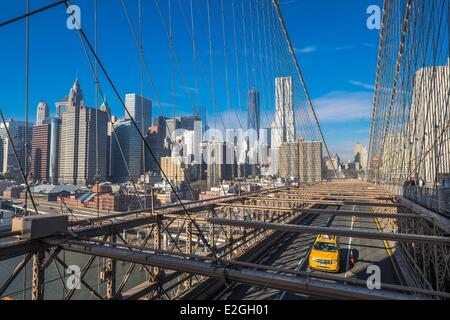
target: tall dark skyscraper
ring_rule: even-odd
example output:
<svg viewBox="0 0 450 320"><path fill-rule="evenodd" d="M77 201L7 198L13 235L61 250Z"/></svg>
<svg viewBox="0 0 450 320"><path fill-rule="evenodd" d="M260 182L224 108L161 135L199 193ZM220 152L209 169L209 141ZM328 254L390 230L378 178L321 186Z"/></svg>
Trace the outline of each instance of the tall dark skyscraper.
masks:
<svg viewBox="0 0 450 320"><path fill-rule="evenodd" d="M252 88L254 89L249 90L248 99L248 130L252 129L256 131L256 137L259 141L260 128L261 126L260 111L260 93L256 88ZM250 174L254 177L259 174L258 169L254 162L250 167ZM249 155L253 153L255 146L249 146L254 143L248 141L249 149ZM247 175L244 171L245 177Z"/></svg>
<svg viewBox="0 0 450 320"><path fill-rule="evenodd" d="M170 153L170 149L166 147L167 118L162 116L156 116L154 119L154 123L152 127L148 130L146 138L148 144L152 147L152 151L159 164L162 158L168 156ZM155 160L151 155L149 151L146 148L146 172L151 171L155 172L159 172L159 168Z"/></svg>
<svg viewBox="0 0 450 320"><path fill-rule="evenodd" d="M253 129L257 131L258 135L259 135L260 125L260 94L258 90L254 88L249 91L248 98L248 129Z"/></svg>

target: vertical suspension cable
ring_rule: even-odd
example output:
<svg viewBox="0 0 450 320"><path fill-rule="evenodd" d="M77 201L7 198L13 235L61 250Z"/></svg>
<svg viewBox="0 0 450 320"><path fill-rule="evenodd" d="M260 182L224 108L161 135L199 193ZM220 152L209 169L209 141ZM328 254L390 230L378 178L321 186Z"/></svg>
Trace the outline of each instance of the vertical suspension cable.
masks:
<svg viewBox="0 0 450 320"><path fill-rule="evenodd" d="M94 71L95 80L94 78L95 85L95 96L96 118L96 122L95 127L96 133L96 146L95 144L96 152L96 174L95 178L97 191L96 201L96 205L97 217L100 218L100 201L99 178L99 133L98 129L99 119L98 120L99 112L98 113L99 105L99 91L98 68L98 64L95 60ZM98 53L98 43L97 6L97 0L94 0L93 4L94 10L94 50ZM99 256L98 260L97 279L97 290L100 291L100 285L101 281L100 277L101 271L101 259ZM64 257L65 260L65 254Z"/></svg>
<svg viewBox="0 0 450 320"><path fill-rule="evenodd" d="M391 95L390 105L387 114L387 122L386 127L384 133L382 137L382 141L380 155L380 159L382 159L387 137L389 131L391 116L393 109L395 101L395 97L397 86L398 78L400 71L404 50L405 42L407 31L408 25L411 6L411 0L408 0L406 6L401 40L400 47L398 54L396 69L394 79L394 83Z"/></svg>
<svg viewBox="0 0 450 320"><path fill-rule="evenodd" d="M26 123L24 147L25 149L25 181L28 187L28 135L29 125L28 120L29 114L28 116L29 102L29 18L27 15L26 20L26 38L25 43L26 49L26 69L25 74L26 72L25 88L26 86L25 92L26 91L25 95ZM23 300L26 300L26 295L27 275L26 268L25 266L23 281ZM25 196L25 204L24 202L25 215L29 214L28 213L28 194L26 191ZM26 14L28 14L30 9L29 0L26 0ZM24 255L24 262L26 258ZM6 122L5 125L5 130L6 128Z"/></svg>
<svg viewBox="0 0 450 320"><path fill-rule="evenodd" d="M206 0L207 6L208 31L209 51L210 68L211 90L212 104L213 108L216 104L215 97L215 81L213 67L213 48L211 30L211 19L210 4L210 0ZM217 116L215 116L214 119L214 127L218 128L217 127Z"/></svg>
<svg viewBox="0 0 450 320"><path fill-rule="evenodd" d="M29 23L29 16L27 16L26 19L25 45L25 124L24 147L24 160L25 174L25 178L28 182L29 176L28 158L29 138L29 30L30 32ZM29 194L25 193L24 209L27 216L28 210L28 195ZM30 5L29 0L26 0L26 13L28 14L30 9Z"/></svg>
<svg viewBox="0 0 450 320"><path fill-rule="evenodd" d="M194 68L194 78L195 82L196 98L195 100L198 116L200 116L199 95L199 82L198 78L197 61L197 54L196 37L195 22L194 15L193 0L189 0L190 10L191 25L192 43L192 49ZM201 120L206 122L206 118ZM178 5L182 6L180 1Z"/></svg>
<svg viewBox="0 0 450 320"><path fill-rule="evenodd" d="M139 41L139 50L140 72L140 93L141 107L140 105L141 113L141 132L144 134L148 132L148 128L145 128L145 119L144 114L145 116L144 107L144 86L143 51L143 33L142 10L142 5L141 0L138 0L138 7ZM145 177L146 171L145 173L146 163L145 146L143 141L141 141L141 172ZM136 194L137 198L140 195Z"/></svg>
<svg viewBox="0 0 450 320"><path fill-rule="evenodd" d="M177 117L176 116L175 101L175 66L172 62L171 65L171 103L173 114L173 118ZM173 31L172 10L172 6L171 4L172 0L168 0L168 8L169 22L168 20L169 28L169 45L172 49L173 47ZM174 56L173 55L173 52L171 50L170 55Z"/></svg>
<svg viewBox="0 0 450 320"><path fill-rule="evenodd" d="M375 125L374 127L375 122L375 118L377 113L377 105L378 107L377 101L380 82L381 67L382 61L382 50L381 50L384 46L385 36L387 25L386 27L387 5L388 1L384 0L382 16L382 21L380 37L379 44L378 58L376 76L374 95L373 99L371 119L372 119L371 123L369 143L368 156L368 161L369 167L371 167L372 157L372 153Z"/></svg>
<svg viewBox="0 0 450 320"><path fill-rule="evenodd" d="M221 22L222 20L222 29L223 47L224 63L225 85L226 90L227 110L228 108L229 121L231 124L231 108L230 103L231 105L231 99L229 86L228 71L228 51L226 37L225 24L225 20L224 7L223 0L220 0Z"/></svg>
<svg viewBox="0 0 450 320"><path fill-rule="evenodd" d="M95 177L97 193L96 199L96 203L97 217L100 217L100 184L99 179L100 181L99 170L99 132L98 128L99 124L99 93L98 70L98 65L96 61L95 63L95 97L96 119L95 127L96 141L95 145L96 151L96 157L95 161L96 165L96 173ZM97 17L97 0L94 0L93 4L94 8L94 50L98 53L98 40Z"/></svg>

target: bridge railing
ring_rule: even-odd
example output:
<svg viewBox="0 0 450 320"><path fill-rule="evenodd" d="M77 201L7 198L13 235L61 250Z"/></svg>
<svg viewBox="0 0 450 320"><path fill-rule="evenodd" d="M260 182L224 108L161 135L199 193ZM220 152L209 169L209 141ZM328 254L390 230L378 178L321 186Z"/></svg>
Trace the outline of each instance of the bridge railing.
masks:
<svg viewBox="0 0 450 320"><path fill-rule="evenodd" d="M431 188L433 187L410 186L400 185L401 181L397 180L399 184L381 184L381 186L390 192L398 196L402 196L409 200L410 200L425 208L445 217L450 218L450 188L438 187Z"/></svg>
<svg viewBox="0 0 450 320"><path fill-rule="evenodd" d="M403 196L408 199L430 210L442 215L450 218L450 188L446 188L440 187L434 188L415 186L403 186Z"/></svg>

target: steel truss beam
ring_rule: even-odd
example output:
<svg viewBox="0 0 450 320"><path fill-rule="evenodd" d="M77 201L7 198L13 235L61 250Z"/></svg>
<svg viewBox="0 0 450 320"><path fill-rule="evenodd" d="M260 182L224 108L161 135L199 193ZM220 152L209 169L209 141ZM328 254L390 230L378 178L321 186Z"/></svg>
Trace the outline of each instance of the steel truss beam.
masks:
<svg viewBox="0 0 450 320"><path fill-rule="evenodd" d="M293 233L316 234L325 234L339 236L352 237L370 239L382 240L399 241L413 243L425 243L439 245L450 246L450 237L443 237L422 235L379 232L358 230L353 230L338 228L330 228L301 225L282 224L262 222L242 221L222 219L212 218L208 218L207 221L212 224L218 225L239 227L247 229L251 229L268 230L289 232Z"/></svg>
<svg viewBox="0 0 450 320"><path fill-rule="evenodd" d="M389 201L395 201L394 197L380 197L376 196L352 195L342 196L344 195L336 195L324 193L325 194L312 193L314 194L298 194L282 195L280 194L275 197L256 197L258 196L249 197L248 199L267 200L277 199L278 201L283 202L295 200L299 201L306 200L314 200L312 199L321 200L362 200L366 201L366 200Z"/></svg>
<svg viewBox="0 0 450 320"><path fill-rule="evenodd" d="M45 258L45 250L41 248L33 255L32 268L32 300L43 300L44 298L45 269L43 267L44 262Z"/></svg>
<svg viewBox="0 0 450 320"><path fill-rule="evenodd" d="M298 277L291 277L260 271L244 269L242 268L238 270L227 268L223 266L214 265L204 262L152 253L138 252L129 253L131 251L123 249L101 246L93 246L88 244L78 243L76 244L71 243L59 245L67 251L90 255L94 255L106 258L113 258L122 261L155 267L165 269L181 271L187 273L200 275L212 278L245 283L255 286L267 287L274 289L304 294L306 293L325 297L343 299L383 299L402 300L413 299L408 295L393 292L372 290L365 288L348 286L341 284L331 283Z"/></svg>
<svg viewBox="0 0 450 320"><path fill-rule="evenodd" d="M17 242L5 243L0 243L0 262L6 260L20 256L25 255L29 253L34 252L42 248L47 249L47 245L38 241L15 241Z"/></svg>
<svg viewBox="0 0 450 320"><path fill-rule="evenodd" d="M268 206L231 204L223 207L241 209L265 211L290 212L304 213L309 214L327 215L344 216L351 216L360 217L375 218L396 219L401 218L414 219L421 218L421 216L414 214L405 214L397 213L393 214L374 212L353 211L349 211L341 210L337 211L322 209L312 209L292 208L288 208Z"/></svg>
<svg viewBox="0 0 450 320"><path fill-rule="evenodd" d="M113 222L97 226L81 227L75 230L76 235L80 237L86 237L93 238L101 236L117 234L126 230L152 224L157 223L158 217L147 214L140 217L136 218Z"/></svg>
<svg viewBox="0 0 450 320"><path fill-rule="evenodd" d="M422 217L416 214L394 213L394 214L374 212L352 211L339 210L339 211L326 210L316 209L300 209L299 211L303 213L316 214L322 215L349 216L361 217L372 218L398 219L402 218L405 219L417 219Z"/></svg>
<svg viewBox="0 0 450 320"><path fill-rule="evenodd" d="M373 207L377 207L396 208L403 207L403 205L399 203L384 203L372 202L350 201L319 200L299 199L294 199L290 202L296 202L306 204L320 204L348 206L352 206ZM278 201L278 198L254 198L254 200L265 201ZM219 203L219 205L225 206L230 204L223 203Z"/></svg>

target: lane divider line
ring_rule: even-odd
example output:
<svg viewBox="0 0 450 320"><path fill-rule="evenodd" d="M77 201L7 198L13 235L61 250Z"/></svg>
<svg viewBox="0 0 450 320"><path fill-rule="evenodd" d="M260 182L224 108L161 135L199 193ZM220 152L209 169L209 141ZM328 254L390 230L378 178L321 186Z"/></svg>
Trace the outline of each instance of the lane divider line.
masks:
<svg viewBox="0 0 450 320"><path fill-rule="evenodd" d="M394 270L399 281L401 285L404 285L403 277L402 277L400 272L399 272L397 264L393 256L393 253L390 247L388 242L385 240L383 240L383 243ZM374 218L374 221L377 228L379 232L383 232L383 230L380 223L378 218ZM369 207L370 211L374 212L373 207Z"/></svg>

